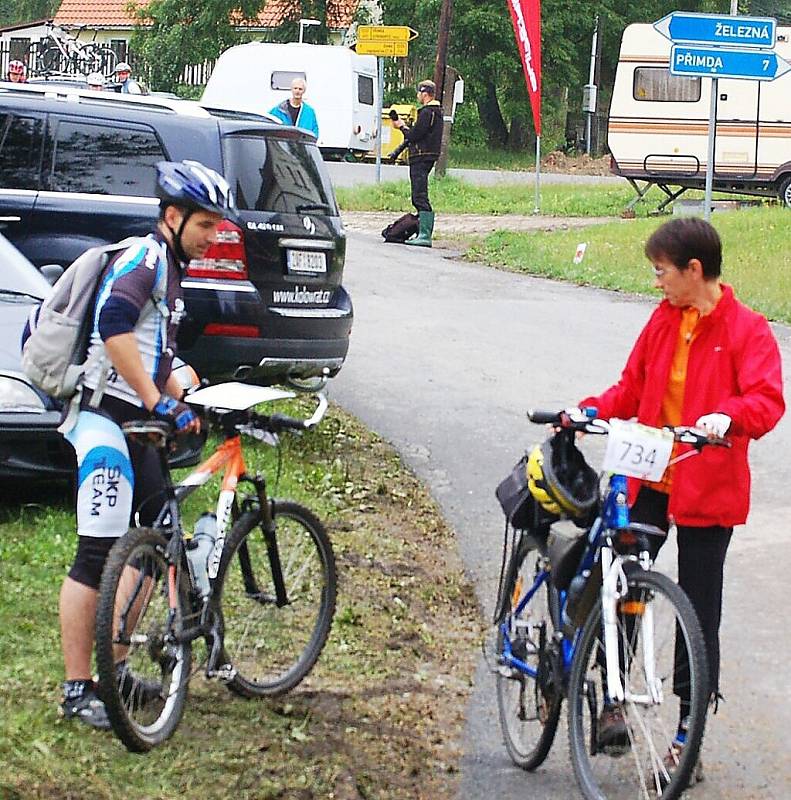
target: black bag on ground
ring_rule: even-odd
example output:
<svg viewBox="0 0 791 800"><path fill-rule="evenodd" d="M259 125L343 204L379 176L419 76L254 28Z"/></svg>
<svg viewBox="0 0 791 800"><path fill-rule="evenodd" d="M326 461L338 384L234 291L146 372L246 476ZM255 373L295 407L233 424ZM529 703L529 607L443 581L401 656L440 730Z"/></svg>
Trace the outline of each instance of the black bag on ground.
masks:
<svg viewBox="0 0 791 800"><path fill-rule="evenodd" d="M419 220L418 215L411 213L406 213L382 230L382 235L386 243L402 243L418 233L419 229Z"/></svg>

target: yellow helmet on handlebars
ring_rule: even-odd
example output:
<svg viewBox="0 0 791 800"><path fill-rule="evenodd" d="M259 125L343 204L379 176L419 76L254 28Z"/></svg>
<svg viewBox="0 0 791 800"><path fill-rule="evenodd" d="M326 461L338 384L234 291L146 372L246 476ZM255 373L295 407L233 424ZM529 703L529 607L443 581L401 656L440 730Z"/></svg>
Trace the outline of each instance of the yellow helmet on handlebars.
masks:
<svg viewBox="0 0 791 800"><path fill-rule="evenodd" d="M599 503L599 477L587 463L583 455L575 445L571 433L563 430L535 447L530 454L527 465L528 487L535 500L548 512L568 517L582 525L587 524Z"/></svg>

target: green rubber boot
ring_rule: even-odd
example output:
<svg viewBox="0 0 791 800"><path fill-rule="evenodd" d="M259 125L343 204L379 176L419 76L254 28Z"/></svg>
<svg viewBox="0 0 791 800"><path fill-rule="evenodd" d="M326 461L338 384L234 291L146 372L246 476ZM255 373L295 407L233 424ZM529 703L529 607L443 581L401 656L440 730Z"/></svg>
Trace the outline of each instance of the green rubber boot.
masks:
<svg viewBox="0 0 791 800"><path fill-rule="evenodd" d="M432 247L432 239L435 216L434 212L419 211L419 233L414 239L408 240L404 244L426 247Z"/></svg>

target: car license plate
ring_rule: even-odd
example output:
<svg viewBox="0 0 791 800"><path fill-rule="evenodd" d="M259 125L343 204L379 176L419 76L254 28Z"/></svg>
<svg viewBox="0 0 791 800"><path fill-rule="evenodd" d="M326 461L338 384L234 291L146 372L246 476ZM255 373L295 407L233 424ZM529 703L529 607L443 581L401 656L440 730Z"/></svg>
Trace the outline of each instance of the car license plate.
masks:
<svg viewBox="0 0 791 800"><path fill-rule="evenodd" d="M327 269L326 264L326 253L318 251L287 250L287 263L289 272L305 273L312 274L326 274Z"/></svg>

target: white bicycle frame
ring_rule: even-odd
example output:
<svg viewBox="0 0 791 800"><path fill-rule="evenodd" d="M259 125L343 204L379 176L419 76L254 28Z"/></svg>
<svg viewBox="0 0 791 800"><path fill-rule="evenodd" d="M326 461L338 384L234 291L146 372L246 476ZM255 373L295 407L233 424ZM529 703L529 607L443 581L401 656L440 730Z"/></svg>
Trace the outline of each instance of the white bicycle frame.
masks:
<svg viewBox="0 0 791 800"><path fill-rule="evenodd" d="M618 602L628 594L628 582L623 567L624 558L614 553L610 546L604 545L601 549L601 556L603 580L601 594L604 635L605 659L607 674L607 691L610 698L618 703L629 702L641 705L655 705L663 703L662 683L656 676L655 664L653 607L651 603L646 603L641 615L642 623L640 638L645 668L645 678L649 694L637 694L632 692L629 686L622 683L620 675L621 669L618 647L618 635L617 610ZM646 570L651 564L647 552L640 555L640 566ZM624 660L629 658L628 648L624 648Z"/></svg>

